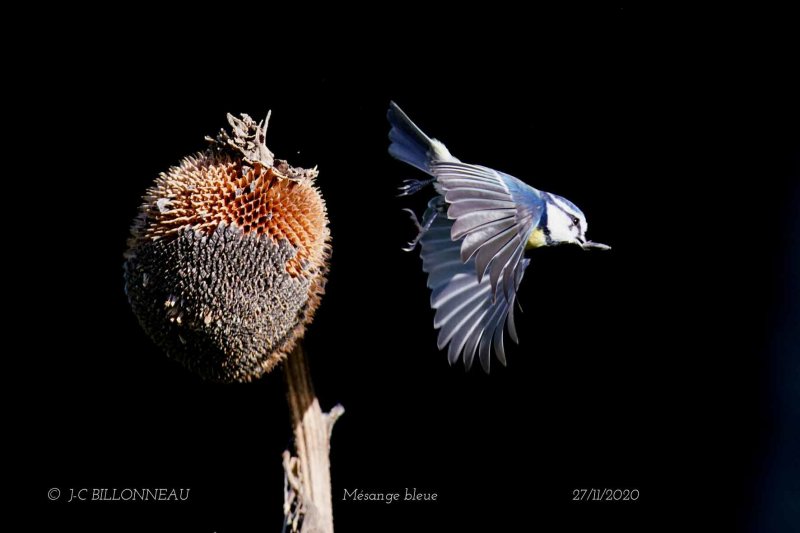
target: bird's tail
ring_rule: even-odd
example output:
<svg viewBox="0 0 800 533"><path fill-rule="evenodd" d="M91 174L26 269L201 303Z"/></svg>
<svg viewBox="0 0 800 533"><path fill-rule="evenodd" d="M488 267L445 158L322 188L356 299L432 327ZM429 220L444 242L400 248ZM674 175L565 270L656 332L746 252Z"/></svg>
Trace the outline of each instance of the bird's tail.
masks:
<svg viewBox="0 0 800 533"><path fill-rule="evenodd" d="M389 137L391 143L389 149L390 155L427 173L431 173L431 164L435 161L459 161L452 156L443 143L429 137L413 123L397 104L391 102L387 114L387 118L391 126Z"/></svg>

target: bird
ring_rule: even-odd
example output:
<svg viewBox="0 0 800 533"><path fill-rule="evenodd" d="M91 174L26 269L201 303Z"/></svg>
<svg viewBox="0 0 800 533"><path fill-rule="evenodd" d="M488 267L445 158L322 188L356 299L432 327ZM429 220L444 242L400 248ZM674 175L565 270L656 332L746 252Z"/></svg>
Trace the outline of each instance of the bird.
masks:
<svg viewBox="0 0 800 533"><path fill-rule="evenodd" d="M418 230L417 236L405 250L412 251L419 245L423 271L428 275L427 286L431 291L430 306L435 311L434 326L438 331L437 345L439 350L447 349L448 362L452 365L461 357L468 371L477 357L486 374L490 372L491 352L505 367L504 329L515 343L519 342L514 320L514 306L518 289L531 259L525 253L533 249L572 243L584 249L610 250L610 246L587 240L587 218L575 204L564 197L535 188L509 174L483 166L465 163L453 156L442 142L430 137L414 124L395 102L390 102L387 117L390 126L388 151L392 157L428 174L428 179L407 179L400 188L400 197L414 194L431 185L436 193L430 200L420 222L413 210L407 209Z"/></svg>

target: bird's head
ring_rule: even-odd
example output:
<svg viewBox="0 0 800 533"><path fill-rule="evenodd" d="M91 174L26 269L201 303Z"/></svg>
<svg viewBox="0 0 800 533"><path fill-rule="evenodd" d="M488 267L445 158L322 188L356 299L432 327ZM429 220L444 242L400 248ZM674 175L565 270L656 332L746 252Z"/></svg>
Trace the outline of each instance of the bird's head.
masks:
<svg viewBox="0 0 800 533"><path fill-rule="evenodd" d="M609 246L587 240L585 235L588 227L585 215L575 204L565 198L549 193L545 195L546 205L546 217L544 221L544 229L549 236L549 240L553 245L560 244L575 244L585 249L598 249L609 250Z"/></svg>

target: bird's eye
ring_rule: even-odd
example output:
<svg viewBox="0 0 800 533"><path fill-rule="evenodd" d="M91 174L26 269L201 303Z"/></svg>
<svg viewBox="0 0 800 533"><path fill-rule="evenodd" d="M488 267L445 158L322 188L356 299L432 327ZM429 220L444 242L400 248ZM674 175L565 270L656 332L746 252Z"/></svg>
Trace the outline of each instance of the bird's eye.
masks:
<svg viewBox="0 0 800 533"><path fill-rule="evenodd" d="M573 225L579 225L579 221L580 222L578 218L574 216L571 217Z"/></svg>

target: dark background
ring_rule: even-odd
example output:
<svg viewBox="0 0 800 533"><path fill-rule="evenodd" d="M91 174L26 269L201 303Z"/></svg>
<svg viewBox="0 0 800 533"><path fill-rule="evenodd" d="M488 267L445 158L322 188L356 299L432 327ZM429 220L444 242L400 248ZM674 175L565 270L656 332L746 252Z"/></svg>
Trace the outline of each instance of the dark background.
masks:
<svg viewBox="0 0 800 533"><path fill-rule="evenodd" d="M300 166L320 165L319 185L328 204L334 246L328 291L305 343L323 409L342 402L347 411L334 430L331 454L336 531L534 530L631 525L640 532L665 524L733 531L791 531L800 521L792 493L800 475L796 458L798 319L798 214L799 201L796 62L782 56L791 35L750 20L751 26L612 8L577 14L471 13L459 21L408 10L366 24L355 11L311 25L292 17L200 12L178 23L119 14L115 24L59 24L57 18L39 34L52 42L46 58L19 61L42 116L22 165L37 185L15 185L11 198L27 198L23 233L47 245L22 248L25 297L10 332L27 340L13 358L31 366L18 379L24 410L12 399L9 410L19 427L20 462L27 470L24 496L34 521L84 530L279 531L282 517L282 452L291 442L280 371L250 385L224 386L204 383L164 356L141 331L123 295L122 253L142 193L159 172L205 146L203 138L225 125L225 113L273 114L267 144L276 155ZM415 233L401 207L422 208L428 196L395 198L401 180L420 175L387 156L385 109L392 98L423 128L465 160L494 167L576 202L589 217L589 238L614 246L610 253L587 253L571 248L536 251L521 288L520 346L508 347L508 368L493 363L492 374L450 366L438 351L419 256L399 249ZM190 503L49 503L49 487L191 487ZM402 492L406 486L438 493L437 503L343 503L343 489ZM573 488L638 488L638 502L572 502ZM10 106L27 110L22 96Z"/></svg>

